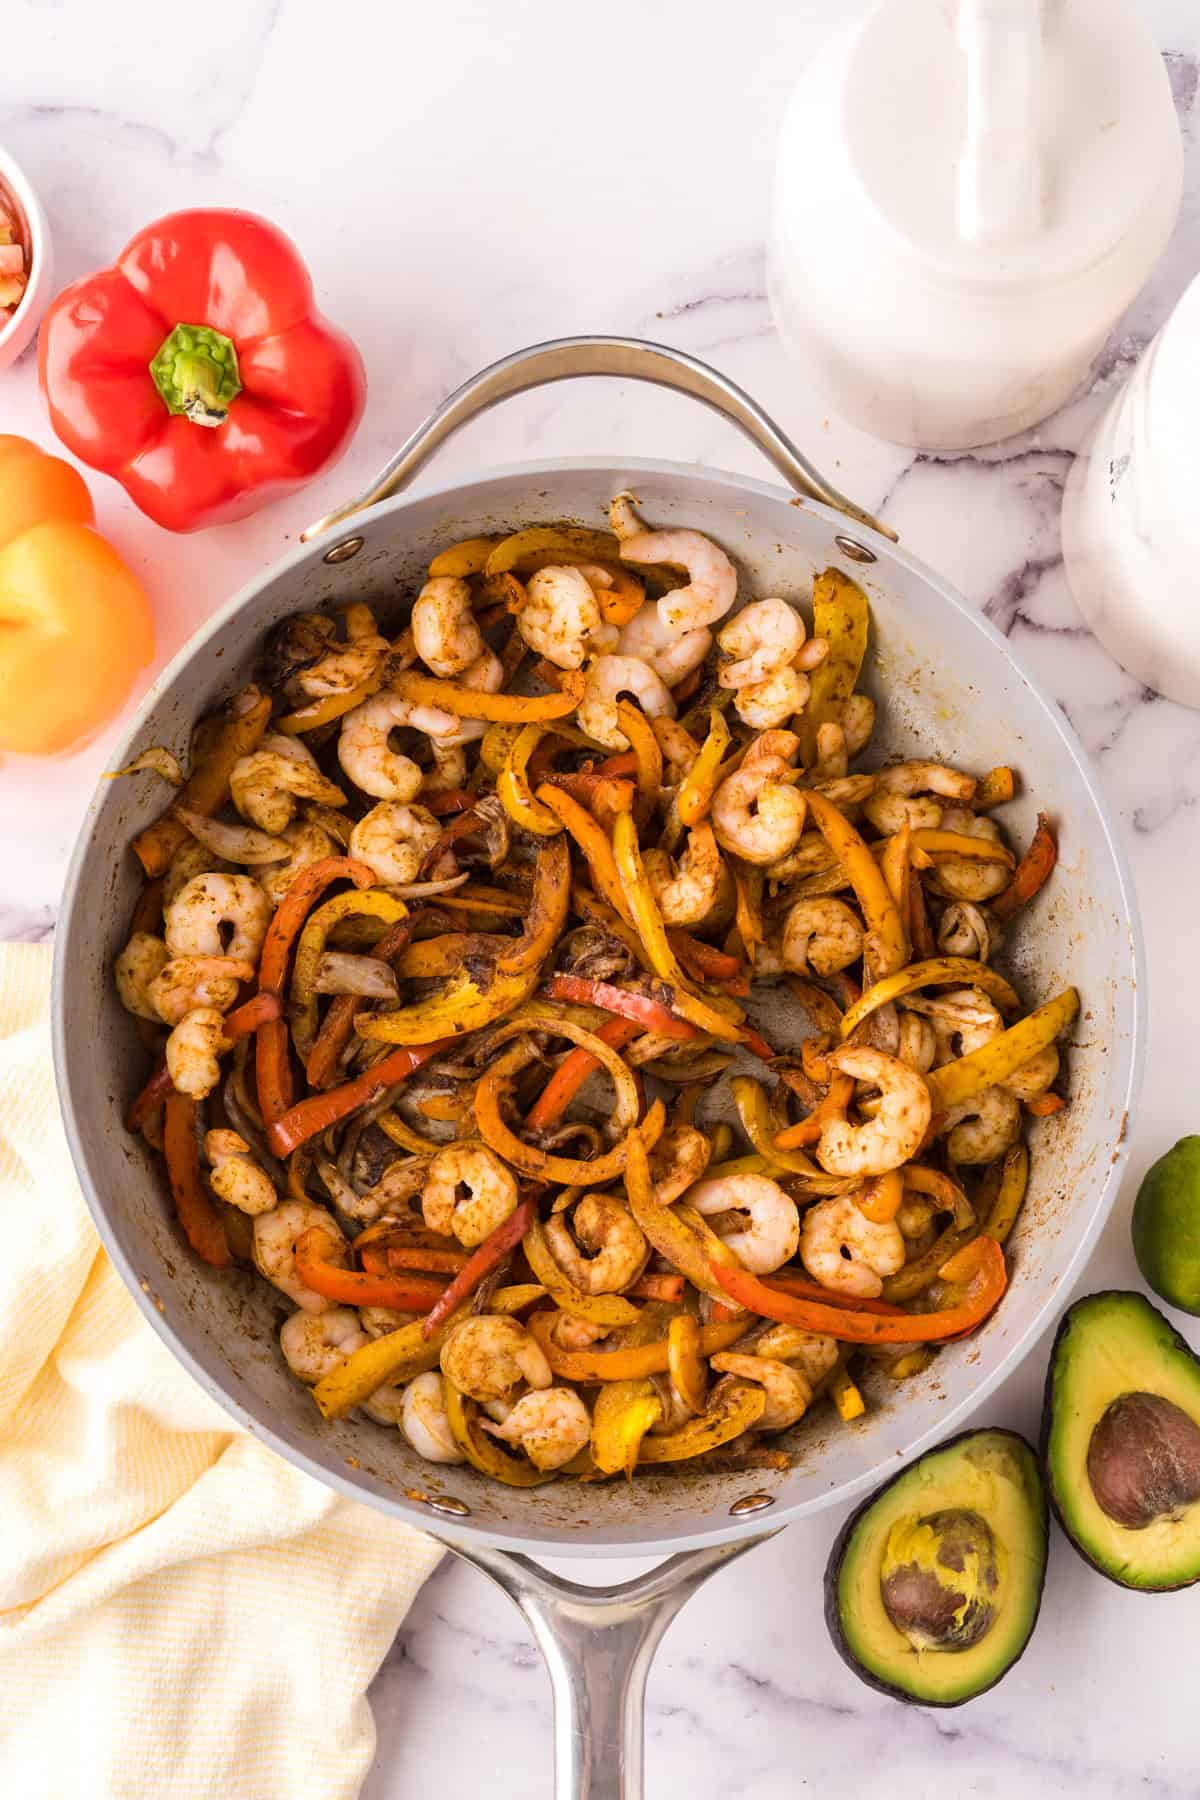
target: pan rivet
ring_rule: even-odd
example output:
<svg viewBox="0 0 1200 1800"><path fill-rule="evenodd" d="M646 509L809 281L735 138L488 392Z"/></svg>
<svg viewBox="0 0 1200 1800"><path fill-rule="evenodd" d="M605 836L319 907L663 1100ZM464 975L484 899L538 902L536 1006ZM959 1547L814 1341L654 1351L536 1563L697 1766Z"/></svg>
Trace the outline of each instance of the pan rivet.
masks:
<svg viewBox="0 0 1200 1800"><path fill-rule="evenodd" d="M758 1512L774 1504L775 1496L759 1491L741 1497L729 1507L730 1516L739 1517Z"/></svg>
<svg viewBox="0 0 1200 1800"><path fill-rule="evenodd" d="M443 1514L459 1517L466 1517L471 1515L471 1508L465 1502L453 1496L437 1497L428 1496L425 1502L431 1510Z"/></svg>
<svg viewBox="0 0 1200 1800"><path fill-rule="evenodd" d="M849 559L862 563L874 563L877 559L876 553L867 546L844 534L836 534L834 540L836 544ZM333 560L331 555L325 560Z"/></svg>
<svg viewBox="0 0 1200 1800"><path fill-rule="evenodd" d="M337 564L351 559L362 549L364 542L363 536L353 536L331 547L324 555L323 561L328 564Z"/></svg>

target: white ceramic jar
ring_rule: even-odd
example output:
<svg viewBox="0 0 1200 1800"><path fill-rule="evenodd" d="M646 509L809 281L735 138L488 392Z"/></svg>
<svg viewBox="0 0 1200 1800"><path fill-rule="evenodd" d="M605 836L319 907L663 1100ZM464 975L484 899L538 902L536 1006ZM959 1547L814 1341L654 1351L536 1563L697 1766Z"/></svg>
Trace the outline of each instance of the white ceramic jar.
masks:
<svg viewBox="0 0 1200 1800"><path fill-rule="evenodd" d="M1183 148L1162 59L1129 0L877 0L862 20L834 39L805 70L790 104L779 146L768 281L776 322L790 352L833 410L874 435L928 449L966 448L1017 433L1054 411L1080 382L1111 326L1139 290L1169 238L1181 196Z"/></svg>
<svg viewBox="0 0 1200 1800"><path fill-rule="evenodd" d="M1116 659L1151 689L1191 707L1200 707L1200 619L1195 596L1200 563L1200 445L1200 281L1197 277L1100 420L1072 466L1065 491L1062 522L1065 565L1070 587L1091 629Z"/></svg>

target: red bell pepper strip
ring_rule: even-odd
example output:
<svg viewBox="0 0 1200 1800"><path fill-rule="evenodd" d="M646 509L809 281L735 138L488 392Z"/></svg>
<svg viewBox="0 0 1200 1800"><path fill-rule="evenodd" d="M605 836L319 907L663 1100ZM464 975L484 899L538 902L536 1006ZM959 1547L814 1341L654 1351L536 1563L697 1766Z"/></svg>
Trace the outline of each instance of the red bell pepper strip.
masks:
<svg viewBox="0 0 1200 1800"><path fill-rule="evenodd" d="M680 929L668 929L667 936L671 947L686 972L696 980L735 981L744 974L744 966L737 957L728 954Z"/></svg>
<svg viewBox="0 0 1200 1800"><path fill-rule="evenodd" d="M330 1260L338 1251L337 1241L317 1226L303 1233L297 1242L295 1250L295 1271L303 1284L324 1297L343 1305L385 1307L401 1311L424 1313L441 1299L445 1284L415 1276L400 1277L350 1270Z"/></svg>
<svg viewBox="0 0 1200 1800"><path fill-rule="evenodd" d="M192 1097L172 1090L165 1098L163 1135L164 1151L172 1194L180 1224L191 1247L201 1259L215 1268L227 1267L232 1261L223 1223L202 1183L197 1136L197 1103Z"/></svg>
<svg viewBox="0 0 1200 1800"><path fill-rule="evenodd" d="M862 1344L936 1342L973 1330L994 1309L1006 1290L1007 1276L1003 1249L995 1239L981 1234L948 1260L939 1272L946 1280L968 1284L962 1302L936 1312L879 1315L860 1306L844 1307L795 1298L770 1287L749 1272L712 1261L709 1266L714 1277L731 1297L753 1312L810 1331L832 1336L840 1341Z"/></svg>
<svg viewBox="0 0 1200 1800"><path fill-rule="evenodd" d="M458 812L474 807L479 799L478 795L462 789L455 789L421 795L420 804L435 816Z"/></svg>
<svg viewBox="0 0 1200 1800"><path fill-rule="evenodd" d="M397 1083L457 1040L448 1036L425 1045L398 1047L361 1075L342 1085L304 1099L270 1122L266 1131L270 1147L281 1158L286 1157L307 1140L373 1100L387 1087Z"/></svg>
<svg viewBox="0 0 1200 1800"><path fill-rule="evenodd" d="M659 1273L642 1276L625 1291L629 1297L672 1302L681 1302L684 1295L684 1279L682 1275Z"/></svg>
<svg viewBox="0 0 1200 1800"><path fill-rule="evenodd" d="M1048 879L1057 862L1057 843L1045 814L1039 814L1036 831L1028 849L1016 867L1009 885L989 903L992 911L998 919L1005 920L1009 918L1035 895Z"/></svg>
<svg viewBox="0 0 1200 1800"><path fill-rule="evenodd" d="M226 1037L233 1042L258 1030L264 1024L281 1017L282 1003L278 994L264 990L254 995L230 1012L226 1017L224 1031Z"/></svg>
<svg viewBox="0 0 1200 1800"><path fill-rule="evenodd" d="M375 1272L390 1271L394 1269L413 1269L450 1275L457 1274L466 1266L469 1255L465 1252L433 1249L417 1246L389 1244L384 1251L373 1251L371 1246L365 1247L362 1253L363 1266ZM372 1268L373 1259L382 1255L382 1267Z"/></svg>
<svg viewBox="0 0 1200 1800"><path fill-rule="evenodd" d="M141 1130L149 1117L165 1100L173 1090L173 1084L164 1059L160 1060L151 1077L130 1105L126 1115L126 1127L131 1132L137 1132Z"/></svg>
<svg viewBox="0 0 1200 1800"><path fill-rule="evenodd" d="M526 1117L526 1131L544 1130L556 1123L562 1116L570 1102L591 1073L601 1066L598 1061L587 1049L576 1047L568 1053L538 1096ZM621 1017L614 1017L599 1028L596 1035L605 1043L618 1051L642 1033L643 1027L635 1021Z"/></svg>
<svg viewBox="0 0 1200 1800"><path fill-rule="evenodd" d="M533 1219L537 1199L530 1195L481 1243L447 1287L422 1323L422 1335L428 1339L475 1288L492 1267L523 1239Z"/></svg>
<svg viewBox="0 0 1200 1800"><path fill-rule="evenodd" d="M161 526L180 532L241 518L303 485L344 450L361 417L367 391L362 361L352 342L316 310L310 277L293 243L269 221L240 210L202 209L170 213L133 237L111 268L82 277L57 296L42 325L39 350L40 379L55 430L76 457L120 481L135 503Z"/></svg>
<svg viewBox="0 0 1200 1800"><path fill-rule="evenodd" d="M701 1035L697 1027L676 1016L665 1004L645 993L621 988L610 982L556 973L544 987L550 998L578 1004L589 1004L638 1023L643 1029L681 1040L689 1040Z"/></svg>
<svg viewBox="0 0 1200 1800"><path fill-rule="evenodd" d="M818 1284L799 1276L782 1271L761 1278L765 1286L781 1294L800 1299L887 1316L901 1315L902 1309L892 1303L877 1299L867 1299L833 1294Z"/></svg>

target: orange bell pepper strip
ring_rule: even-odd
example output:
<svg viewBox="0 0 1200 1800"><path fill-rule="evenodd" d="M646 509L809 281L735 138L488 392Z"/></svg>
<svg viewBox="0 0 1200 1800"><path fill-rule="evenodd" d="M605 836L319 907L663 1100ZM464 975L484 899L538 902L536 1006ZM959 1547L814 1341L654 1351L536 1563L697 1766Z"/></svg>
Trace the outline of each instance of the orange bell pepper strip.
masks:
<svg viewBox="0 0 1200 1800"><path fill-rule="evenodd" d="M611 983L592 978L555 974L543 988L549 998L576 1004L592 1005L635 1023L640 1030L649 1031L684 1041L702 1035L697 1027L678 1017L663 1000L656 999L653 994L619 987ZM658 990L673 1000L673 989L661 983Z"/></svg>
<svg viewBox="0 0 1200 1800"><path fill-rule="evenodd" d="M326 1088L333 1079L342 1055L354 1034L354 1021L365 1002L360 996L341 994L333 997L308 1055L305 1068L308 1085L317 1090Z"/></svg>
<svg viewBox="0 0 1200 1800"><path fill-rule="evenodd" d="M809 789L803 793L813 820L855 891L867 926L866 951L873 971L880 976L890 975L904 966L909 956L909 947L900 914L870 847L840 810L823 795Z"/></svg>
<svg viewBox="0 0 1200 1800"><path fill-rule="evenodd" d="M383 1267L372 1272L383 1272L387 1269L412 1269L453 1275L465 1268L469 1258L466 1252L432 1249L419 1245L406 1245L388 1244L385 1250L373 1252L375 1256L381 1259ZM362 1253L363 1267L369 1267L368 1256L373 1254L368 1246Z"/></svg>
<svg viewBox="0 0 1200 1800"><path fill-rule="evenodd" d="M525 1324L545 1353L554 1374L568 1380L588 1383L633 1380L668 1371L669 1357L667 1338L646 1344L611 1350L563 1351L553 1340L551 1333L556 1313L543 1311L531 1315ZM707 1357L730 1347L753 1326L743 1312L737 1319L703 1326L700 1333L700 1354Z"/></svg>
<svg viewBox="0 0 1200 1800"><path fill-rule="evenodd" d="M451 974L462 965L464 953L475 940L471 934L463 932L450 932L409 944L396 959L393 966L397 975L405 979L428 979Z"/></svg>
<svg viewBox="0 0 1200 1800"><path fill-rule="evenodd" d="M989 903L993 914L1002 921L1008 919L1034 896L1049 878L1057 862L1057 842L1045 814L1039 814L1036 831L1029 848L1018 864L1009 885Z"/></svg>
<svg viewBox="0 0 1200 1800"><path fill-rule="evenodd" d="M537 1202L533 1196L527 1196L507 1219L494 1229L473 1252L442 1294L421 1324L422 1336L429 1339L449 1316L474 1290L486 1274L524 1238L535 1215Z"/></svg>
<svg viewBox="0 0 1200 1800"><path fill-rule="evenodd" d="M744 974L744 966L738 959L678 928L668 929L668 940L681 965L697 980L727 982L740 980Z"/></svg>
<svg viewBox="0 0 1200 1800"><path fill-rule="evenodd" d="M306 1098L268 1123L267 1137L272 1150L281 1158L286 1157L300 1145L374 1099L386 1088L399 1082L454 1042L454 1038L444 1038L424 1045L400 1047L384 1057L361 1075L340 1086Z"/></svg>
<svg viewBox="0 0 1200 1800"><path fill-rule="evenodd" d="M415 1276L398 1277L351 1270L332 1260L339 1252L338 1241L317 1226L303 1233L295 1246L295 1269L302 1283L323 1297L347 1306L380 1306L402 1311L425 1313L439 1302L445 1290L445 1284Z"/></svg>
<svg viewBox="0 0 1200 1800"><path fill-rule="evenodd" d="M719 767L732 738L722 711L714 707L710 712L710 727L706 739L677 792L676 805L681 823L689 829L705 817L710 809L716 786Z"/></svg>
<svg viewBox="0 0 1200 1800"><path fill-rule="evenodd" d="M651 1300L656 1300L677 1303L683 1301L685 1285L684 1276L677 1274L653 1273L644 1275L635 1281L626 1291L630 1297Z"/></svg>
<svg viewBox="0 0 1200 1800"><path fill-rule="evenodd" d="M924 892L919 872L910 866L908 881L906 918L913 951L916 957L926 960L933 958L937 952L936 942L929 921Z"/></svg>
<svg viewBox="0 0 1200 1800"><path fill-rule="evenodd" d="M180 1094L172 1089L165 1097L163 1135L163 1145L171 1191L178 1219L189 1244L200 1258L214 1268L226 1268L232 1261L223 1223L202 1182L197 1135L197 1102L189 1095Z"/></svg>
<svg viewBox="0 0 1200 1800"><path fill-rule="evenodd" d="M783 1270L761 1278L764 1285L780 1294L797 1299L876 1314L882 1317L904 1316L900 1307L881 1299L864 1299L833 1293L807 1278Z"/></svg>
<svg viewBox="0 0 1200 1800"><path fill-rule="evenodd" d="M1025 1102L1026 1110L1035 1117L1049 1117L1065 1109L1068 1102L1060 1095L1050 1090L1030 1100Z"/></svg>
<svg viewBox="0 0 1200 1800"><path fill-rule="evenodd" d="M257 1031L263 1024L280 1017L282 1012L282 1003L278 995L267 991L261 991L234 1008L225 1018L224 1035L232 1042Z"/></svg>
<svg viewBox="0 0 1200 1800"><path fill-rule="evenodd" d="M416 705L432 707L451 713L460 718L504 723L513 722L524 724L565 718L575 710L583 696L583 676L572 673L561 675L560 691L538 696L485 693L448 680L408 670L399 675L393 684L394 691Z"/></svg>
<svg viewBox="0 0 1200 1800"><path fill-rule="evenodd" d="M536 798L558 817L582 852L590 870L595 890L628 922L632 922L632 916L617 869L610 841L592 814L569 793L547 782L540 785L536 791Z"/></svg>
<svg viewBox="0 0 1200 1800"><path fill-rule="evenodd" d="M806 1118L776 1134L774 1141L775 1148L784 1151L806 1147L818 1141L827 1123L835 1117L843 1116L853 1096L854 1080L847 1075L831 1071L831 1078L826 1095Z"/></svg>
<svg viewBox="0 0 1200 1800"><path fill-rule="evenodd" d="M858 1345L937 1342L971 1331L992 1312L1006 1290L1007 1276L1003 1248L992 1238L980 1235L947 1261L937 1273L946 1281L966 1284L966 1291L959 1303L939 1311L880 1315L860 1305L844 1307L785 1295L748 1272L713 1261L711 1273L731 1297L756 1314Z"/></svg>
<svg viewBox="0 0 1200 1800"><path fill-rule="evenodd" d="M145 590L114 549L95 529L95 516L86 484L73 468L20 437L0 436L0 719L0 749L34 755L58 753L93 735L124 704L138 672L153 656L154 632Z"/></svg>
<svg viewBox="0 0 1200 1800"><path fill-rule="evenodd" d="M662 786L663 754L652 725L638 705L623 697L617 701L618 722L629 742L636 760L638 799L637 811L642 827L654 816Z"/></svg>
<svg viewBox="0 0 1200 1800"><path fill-rule="evenodd" d="M342 693L322 696L275 721L273 729L285 735L297 736L333 723L377 692L383 684L383 668L354 687Z"/></svg>
<svg viewBox="0 0 1200 1800"><path fill-rule="evenodd" d="M977 811L985 811L1009 801L1014 797L1016 786L1015 774L1011 767L1000 765L987 772L978 782L974 799L974 806Z"/></svg>
<svg viewBox="0 0 1200 1800"><path fill-rule="evenodd" d="M585 1047L577 1046L567 1054L538 1096L526 1117L526 1130L533 1132L546 1130L560 1120L574 1096L592 1073L601 1066L598 1061ZM619 1051L641 1033L644 1027L637 1021L617 1016L600 1026L596 1035L613 1048Z"/></svg>
<svg viewBox="0 0 1200 1800"><path fill-rule="evenodd" d="M271 710L271 698L252 687L243 691L215 718L202 722L197 735L199 752L188 780L178 794L173 807L133 839L133 849L148 877L164 875L176 851L190 835L173 811L175 806L210 817L228 801L231 771L239 759L256 748L266 730Z"/></svg>
<svg viewBox="0 0 1200 1800"><path fill-rule="evenodd" d="M604 777L596 786L591 796L590 805L594 815L602 827L611 832L619 814L633 812L636 793L635 785L627 780Z"/></svg>
<svg viewBox="0 0 1200 1800"><path fill-rule="evenodd" d="M542 724L529 724L521 729L497 778L496 791L508 815L521 827L539 836L554 836L563 830L563 824L557 814L538 802L531 791L529 772L530 759L550 728Z"/></svg>

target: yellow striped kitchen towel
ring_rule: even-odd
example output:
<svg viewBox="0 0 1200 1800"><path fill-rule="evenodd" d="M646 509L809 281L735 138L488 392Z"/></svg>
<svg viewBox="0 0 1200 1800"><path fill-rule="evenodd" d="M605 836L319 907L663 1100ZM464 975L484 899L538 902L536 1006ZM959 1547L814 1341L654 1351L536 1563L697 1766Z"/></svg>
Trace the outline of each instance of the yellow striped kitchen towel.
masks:
<svg viewBox="0 0 1200 1800"><path fill-rule="evenodd" d="M17 1800L352 1800L371 1763L375 1734L365 1691L420 1585L439 1559L439 1547L415 1531L334 1495L234 1426L171 1356L144 1322L101 1248L78 1187L60 1126L47 1031L50 952L41 946L0 946L0 1711L0 1794Z"/></svg>

